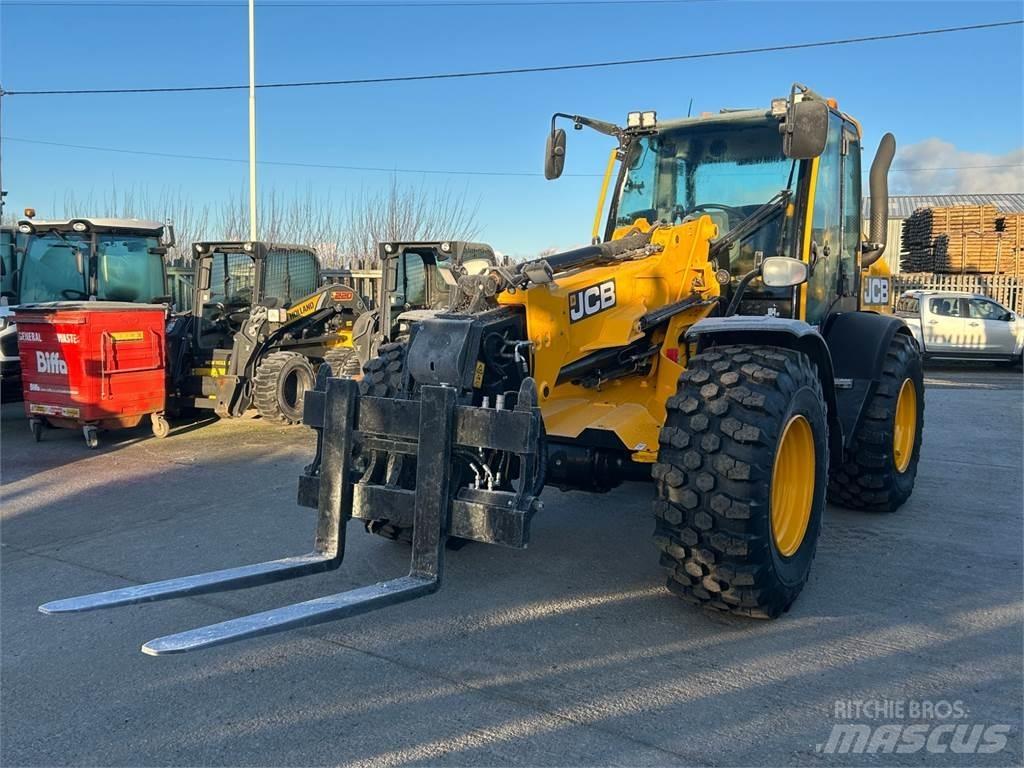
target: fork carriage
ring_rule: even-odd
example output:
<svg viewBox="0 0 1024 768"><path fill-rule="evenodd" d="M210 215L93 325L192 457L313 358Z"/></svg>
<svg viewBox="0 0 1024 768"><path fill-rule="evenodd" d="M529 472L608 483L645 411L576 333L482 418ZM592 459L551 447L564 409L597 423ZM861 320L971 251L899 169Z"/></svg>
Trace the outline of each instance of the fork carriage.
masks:
<svg viewBox="0 0 1024 768"><path fill-rule="evenodd" d="M532 378L524 382L510 410L456 405L456 389L442 386L423 386L418 401L359 396L356 381L328 377L323 388L306 393L304 422L317 431L317 451L313 462L299 478L299 503L318 509L314 549L307 554L50 602L39 607L46 614L79 612L243 588L338 569L344 557L347 522L353 517L365 520L386 518L412 528L411 564L407 576L151 640L141 647L149 655L181 653L356 615L431 594L441 586L446 542L449 536L519 548L527 546L532 515L542 507L536 495L540 482L541 419ZM456 451L476 451L481 456L518 459L517 477L505 489L452 485ZM405 457L415 457L415 490L399 487L393 469Z"/></svg>

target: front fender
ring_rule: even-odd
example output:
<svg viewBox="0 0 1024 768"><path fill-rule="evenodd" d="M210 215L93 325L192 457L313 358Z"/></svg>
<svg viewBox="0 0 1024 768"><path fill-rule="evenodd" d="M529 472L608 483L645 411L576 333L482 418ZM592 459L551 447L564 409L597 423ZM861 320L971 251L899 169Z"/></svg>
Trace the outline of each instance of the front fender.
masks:
<svg viewBox="0 0 1024 768"><path fill-rule="evenodd" d="M759 344L782 347L802 352L816 365L825 398L829 428L829 446L830 460L835 467L843 461L844 427L840 417L832 358L829 348L817 327L800 320L762 316L734 316L705 318L693 324L686 333L686 341L696 342L698 353L712 346L731 344Z"/></svg>

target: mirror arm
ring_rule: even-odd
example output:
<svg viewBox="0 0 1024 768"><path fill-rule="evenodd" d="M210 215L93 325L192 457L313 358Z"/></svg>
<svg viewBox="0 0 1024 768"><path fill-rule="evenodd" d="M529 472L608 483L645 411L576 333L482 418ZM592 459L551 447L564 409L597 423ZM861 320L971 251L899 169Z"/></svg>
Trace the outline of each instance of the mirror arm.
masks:
<svg viewBox="0 0 1024 768"><path fill-rule="evenodd" d="M585 126L603 134L618 138L623 133L623 129L616 125L611 123L580 115L575 115L564 113L554 113L552 117L551 126L552 133L556 128L556 118L564 118L570 120L573 124L574 128L578 130Z"/></svg>
<svg viewBox="0 0 1024 768"><path fill-rule="evenodd" d="M734 291L733 296L724 314L724 318L734 315L738 309L742 297L750 283L756 278L761 275L762 267L758 266L741 277Z"/></svg>

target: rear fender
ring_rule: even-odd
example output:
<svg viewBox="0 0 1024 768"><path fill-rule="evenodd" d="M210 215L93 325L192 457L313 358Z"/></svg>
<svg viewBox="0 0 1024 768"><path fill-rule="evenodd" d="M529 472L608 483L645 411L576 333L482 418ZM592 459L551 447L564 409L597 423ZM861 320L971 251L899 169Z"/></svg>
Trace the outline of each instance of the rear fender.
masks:
<svg viewBox="0 0 1024 768"><path fill-rule="evenodd" d="M687 341L696 342L698 353L718 345L745 344L770 345L794 350L805 354L816 366L826 403L829 432L829 444L830 460L834 467L843 460L844 431L836 389L832 356L828 345L816 326L794 319L759 316L732 316L721 318L705 318L691 326L686 335Z"/></svg>
<svg viewBox="0 0 1024 768"><path fill-rule="evenodd" d="M897 334L904 334L920 350L912 332L899 317L859 311L830 315L823 324L825 340L829 347L835 368L840 417L846 433L847 445L861 424L865 409L876 391L889 347Z"/></svg>

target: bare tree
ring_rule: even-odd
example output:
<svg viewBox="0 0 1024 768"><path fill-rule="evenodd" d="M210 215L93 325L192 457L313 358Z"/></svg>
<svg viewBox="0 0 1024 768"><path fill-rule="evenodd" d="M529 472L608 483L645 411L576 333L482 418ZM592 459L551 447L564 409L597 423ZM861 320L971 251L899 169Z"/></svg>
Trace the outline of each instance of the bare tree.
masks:
<svg viewBox="0 0 1024 768"><path fill-rule="evenodd" d="M371 193L364 191L349 200L347 207L342 251L352 266L371 267L377 265L377 243L396 240L471 239L479 233L480 227L476 220L479 203L469 204L465 191L458 193L447 187L428 193L423 187L401 186L393 176L387 189Z"/></svg>
<svg viewBox="0 0 1024 768"><path fill-rule="evenodd" d="M65 191L62 206L53 205L53 211L61 209L63 217L88 216L119 218L135 218L174 223L177 244L169 250L167 258L170 263L181 265L191 262L191 243L208 239L211 235L209 205L197 207L183 190L164 188L153 198L147 189L132 187L126 190L119 190L115 182L98 202L91 192L87 197L79 198L74 191Z"/></svg>
<svg viewBox="0 0 1024 768"><path fill-rule="evenodd" d="M264 193L259 198L258 224L261 240L272 243L304 244L315 248L323 260L338 256L342 233L337 207L332 201L330 195L320 197L308 188L287 198L282 197L275 189ZM248 240L249 228L248 200L246 196L232 194L220 207L218 214L218 229L226 240Z"/></svg>
<svg viewBox="0 0 1024 768"><path fill-rule="evenodd" d="M272 188L260 194L258 220L261 239L271 243L303 244L315 248L325 268L345 266L369 268L377 265L377 242L398 240L471 239L481 231L477 219L478 203L468 203L466 192L445 187L431 192L422 186L403 185L393 176L386 188L372 192L364 190L337 205L329 195L317 195L310 187L285 196ZM115 184L97 200L92 192L81 198L73 191L65 192L61 207L54 200L53 211L62 208L65 217L86 215L141 218L174 222L178 245L168 255L169 262L181 265L191 262L191 243L204 240L242 241L249 238L248 194L231 194L212 211L209 205L197 206L185 191L164 189L153 198L146 189L133 187L121 191Z"/></svg>

